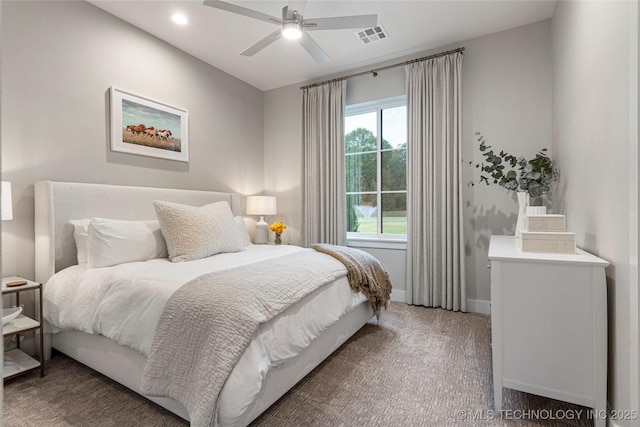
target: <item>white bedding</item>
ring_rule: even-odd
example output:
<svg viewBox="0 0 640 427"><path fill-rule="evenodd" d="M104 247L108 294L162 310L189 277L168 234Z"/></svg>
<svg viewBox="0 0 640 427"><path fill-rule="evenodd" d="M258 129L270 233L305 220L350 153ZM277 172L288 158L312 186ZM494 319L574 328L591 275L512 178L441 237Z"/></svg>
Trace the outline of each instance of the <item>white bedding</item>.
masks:
<svg viewBox="0 0 640 427"><path fill-rule="evenodd" d="M44 316L54 332L61 330L76 330L105 336L121 345L130 347L146 356L150 348L156 326L166 302L173 292L183 284L207 272L225 269L283 256L305 249L294 246L251 245L243 252L217 255L203 259L181 263L172 263L166 259L161 259L123 264L112 267L90 269L84 265L72 266L55 274L44 287ZM351 309L366 300L366 296L352 291L345 276L335 282L322 288L261 327L231 375L221 393L218 420L221 425L234 425L251 405L260 390L262 381L269 369L297 355L325 330Z"/></svg>

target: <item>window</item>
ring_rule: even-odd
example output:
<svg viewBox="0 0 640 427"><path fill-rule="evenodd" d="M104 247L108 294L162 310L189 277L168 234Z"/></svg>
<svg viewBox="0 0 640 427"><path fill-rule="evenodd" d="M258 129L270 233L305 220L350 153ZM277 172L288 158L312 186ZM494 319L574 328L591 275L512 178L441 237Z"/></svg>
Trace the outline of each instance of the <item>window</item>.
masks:
<svg viewBox="0 0 640 427"><path fill-rule="evenodd" d="M407 222L406 205L407 136L406 101L405 96L376 102L350 106L346 108L345 126L346 187L347 201L348 237L362 237L406 239Z"/></svg>

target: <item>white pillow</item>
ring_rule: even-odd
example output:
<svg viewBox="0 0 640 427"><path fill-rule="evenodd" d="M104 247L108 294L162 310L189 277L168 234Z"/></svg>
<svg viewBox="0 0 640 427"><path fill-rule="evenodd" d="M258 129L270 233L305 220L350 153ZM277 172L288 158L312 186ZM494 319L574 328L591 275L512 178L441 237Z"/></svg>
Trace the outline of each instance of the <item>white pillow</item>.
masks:
<svg viewBox="0 0 640 427"><path fill-rule="evenodd" d="M78 220L73 220L69 221L74 227L74 239L76 244L77 250L77 260L78 264L83 264L87 263L87 247L88 227L91 219L80 219Z"/></svg>
<svg viewBox="0 0 640 427"><path fill-rule="evenodd" d="M178 262L198 259L225 252L237 252L243 250L242 240L228 202L223 201L209 204L201 207L196 207L157 200L153 202L163 235L165 239L170 259L174 262Z"/></svg>
<svg viewBox="0 0 640 427"><path fill-rule="evenodd" d="M245 247L249 246L252 244L243 218L239 216L234 217L234 218L238 228L238 232L240 236L240 238L242 242L242 246Z"/></svg>
<svg viewBox="0 0 640 427"><path fill-rule="evenodd" d="M166 245L161 232L159 222L154 220L148 221L132 221L98 218L94 218L89 222L87 244L87 260L90 267L106 267L129 262L142 261L158 258L164 258L168 256Z"/></svg>

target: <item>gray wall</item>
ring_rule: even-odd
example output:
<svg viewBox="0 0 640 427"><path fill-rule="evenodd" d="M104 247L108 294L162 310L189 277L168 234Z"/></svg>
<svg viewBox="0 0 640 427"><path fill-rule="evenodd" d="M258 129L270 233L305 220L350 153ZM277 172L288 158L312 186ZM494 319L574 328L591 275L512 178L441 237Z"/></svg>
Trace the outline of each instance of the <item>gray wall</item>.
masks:
<svg viewBox="0 0 640 427"><path fill-rule="evenodd" d="M13 182L14 220L3 223L3 275L19 274L34 279L33 182L40 179L147 186L235 191L245 194L261 193L263 189L263 100L261 91L210 66L85 2L51 1L2 2L2 163L3 179ZM190 163L185 163L109 151L108 87L113 86L189 110Z"/></svg>
<svg viewBox="0 0 640 427"><path fill-rule="evenodd" d="M516 155L533 156L537 150L543 147L551 148L551 61L550 20L537 23L448 46L408 58L400 58L393 63L461 46L466 46L463 62L463 154L466 161L480 161L480 156L474 136L475 131L482 131L490 143ZM301 123L301 85L294 85L265 92L265 160L266 192L278 196L279 211L288 217L292 230L291 237L296 244L300 225ZM517 211L517 203L514 195L496 187L475 186L465 188L465 217L467 292L469 309L488 313L490 296L489 274L486 269L489 235L513 233ZM352 104L399 95L405 93L405 73L403 67L380 72L377 78L369 75L348 80L347 88L347 103ZM396 249L371 249L388 267L396 290L405 291L404 265L406 257L405 251ZM474 178L475 168L464 165L464 181L469 182Z"/></svg>
<svg viewBox="0 0 640 427"><path fill-rule="evenodd" d="M576 232L577 245L613 263L607 269L609 336L609 401L616 410L638 409L638 283L637 268L638 220L637 93L638 71L637 65L638 9L629 2L559 2L552 21L553 59L553 116L554 154L561 171L561 211L566 214L569 230ZM638 425L636 421L627 425Z"/></svg>

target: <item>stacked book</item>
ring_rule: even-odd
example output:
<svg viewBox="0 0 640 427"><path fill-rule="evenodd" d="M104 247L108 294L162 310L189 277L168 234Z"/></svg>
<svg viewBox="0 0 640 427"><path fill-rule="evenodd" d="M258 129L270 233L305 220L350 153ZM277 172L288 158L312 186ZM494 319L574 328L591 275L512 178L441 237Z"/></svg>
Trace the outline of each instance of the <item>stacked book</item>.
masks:
<svg viewBox="0 0 640 427"><path fill-rule="evenodd" d="M576 254L575 237L575 233L566 231L565 216L556 214L537 213L535 210L527 211L525 222L525 229L521 232L521 236L519 240L521 252L549 253Z"/></svg>

